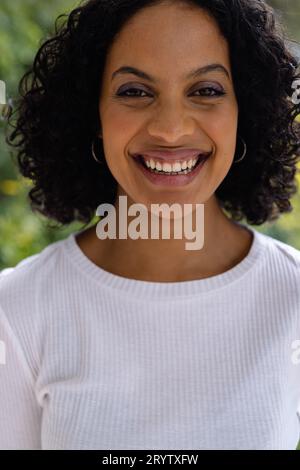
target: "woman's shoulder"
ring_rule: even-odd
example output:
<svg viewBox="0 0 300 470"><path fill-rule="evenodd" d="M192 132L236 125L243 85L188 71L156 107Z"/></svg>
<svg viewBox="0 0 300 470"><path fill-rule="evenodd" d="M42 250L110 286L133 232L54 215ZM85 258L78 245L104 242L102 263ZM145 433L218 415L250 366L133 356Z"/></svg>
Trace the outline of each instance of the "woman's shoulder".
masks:
<svg viewBox="0 0 300 470"><path fill-rule="evenodd" d="M22 350L33 374L37 370L39 357L43 348L43 341L45 329L47 325L49 312L51 312L51 304L53 296L59 287L60 280L58 274L61 269L60 261L63 257L63 247L67 238L50 244L39 252L21 260L15 267L8 267L0 271L0 338L9 338L10 344L6 347L10 348L19 343L18 349Z"/></svg>
<svg viewBox="0 0 300 470"><path fill-rule="evenodd" d="M16 283L20 283L27 282L29 285L34 278L40 278L40 276L45 274L54 267L58 259L61 255L61 250L68 239L64 239L52 243L43 248L40 252L29 256L21 260L15 266L3 268L0 272L0 299L1 297L1 289L2 289L11 284L16 286Z"/></svg>
<svg viewBox="0 0 300 470"><path fill-rule="evenodd" d="M299 291L300 279L300 250L289 244L262 232L256 231L258 239L262 248L263 258L265 261L265 275L277 284L275 285L283 286L286 284L293 285L296 291Z"/></svg>
<svg viewBox="0 0 300 470"><path fill-rule="evenodd" d="M295 268L296 270L300 270L300 250L297 248L289 244L271 236L261 232L259 232L259 236L264 243L269 249L269 256L277 259L278 261Z"/></svg>
<svg viewBox="0 0 300 470"><path fill-rule="evenodd" d="M46 294L52 286L54 289L55 281L59 282L57 273L61 270L61 262L63 255L63 248L68 239L68 238L51 243L39 252L23 259L15 267L7 267L0 271L0 308L9 316L23 316L26 311L26 316L33 313L35 302L38 296L42 296Z"/></svg>

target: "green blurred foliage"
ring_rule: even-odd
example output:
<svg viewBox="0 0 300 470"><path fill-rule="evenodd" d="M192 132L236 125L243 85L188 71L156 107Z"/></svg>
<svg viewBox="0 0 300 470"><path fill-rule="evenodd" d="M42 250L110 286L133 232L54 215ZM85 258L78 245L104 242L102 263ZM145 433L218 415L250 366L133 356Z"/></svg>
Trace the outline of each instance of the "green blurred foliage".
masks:
<svg viewBox="0 0 300 470"><path fill-rule="evenodd" d="M45 218L38 214L31 211L27 194L31 183L20 176L13 162L11 152L5 143L4 134L6 123L0 120L0 238L2 242L0 246L0 269L17 264L21 259L39 251L50 243L65 237L69 233L82 227L81 223L74 223L67 227L49 227ZM18 84L22 75L31 65L36 52L41 43L53 33L55 20L59 14L69 12L79 4L79 0L52 0L48 2L42 2L35 0L1 0L0 5L0 78L6 82L7 90L7 97L13 100L18 97ZM294 208L293 212L283 216L275 223L262 226L256 228L263 233L267 233L300 249L300 200L299 192L292 200ZM291 38L300 40L300 4L299 0L269 0L282 16L291 32Z"/></svg>
<svg viewBox="0 0 300 470"><path fill-rule="evenodd" d="M0 121L0 237L2 241L0 248L0 270L5 267L14 266L22 259L40 251L50 243L65 237L69 233L82 227L82 224L74 223L67 227L52 226L46 218L31 210L28 197L28 193L32 182L20 176L12 158L12 152L6 144L4 135L6 126L5 121ZM79 4L79 1L71 0L52 0L48 2L40 2L36 0L1 0L0 5L0 78L6 82L6 89L7 99L15 100L18 96L18 86L20 78L31 65L35 54L42 42L54 33L54 23L57 16L63 13L67 13Z"/></svg>
<svg viewBox="0 0 300 470"><path fill-rule="evenodd" d="M295 40L300 41L300 4L299 0L269 0L268 3L277 11L285 26L286 31L287 31L290 38Z"/></svg>

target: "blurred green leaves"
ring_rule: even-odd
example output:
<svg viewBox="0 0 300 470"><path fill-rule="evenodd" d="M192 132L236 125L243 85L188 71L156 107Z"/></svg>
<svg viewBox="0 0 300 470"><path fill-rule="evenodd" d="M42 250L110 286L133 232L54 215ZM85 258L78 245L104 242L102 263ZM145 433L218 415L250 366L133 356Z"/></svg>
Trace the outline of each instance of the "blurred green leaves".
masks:
<svg viewBox="0 0 300 470"><path fill-rule="evenodd" d="M11 151L6 145L4 136L6 121L0 121L0 269L17 264L22 259L42 250L46 245L63 237L72 231L80 228L83 224L75 223L66 228L49 228L49 223L44 217L31 211L27 194L32 183L19 175L11 157ZM54 22L59 14L66 13L79 4L79 1L69 0L51 0L51 2L40 2L36 0L1 0L0 7L0 78L6 82L6 98L14 100L18 97L18 84L21 77L27 69L31 66L34 56L42 42L54 32Z"/></svg>
<svg viewBox="0 0 300 470"><path fill-rule="evenodd" d="M36 0L1 0L0 7L0 76L6 81L8 88L8 95L16 93L16 85L24 71L32 62L33 57L43 39L44 39L54 31L54 21L58 15L69 11L79 3L72 0L51 0L51 2L40 2Z"/></svg>

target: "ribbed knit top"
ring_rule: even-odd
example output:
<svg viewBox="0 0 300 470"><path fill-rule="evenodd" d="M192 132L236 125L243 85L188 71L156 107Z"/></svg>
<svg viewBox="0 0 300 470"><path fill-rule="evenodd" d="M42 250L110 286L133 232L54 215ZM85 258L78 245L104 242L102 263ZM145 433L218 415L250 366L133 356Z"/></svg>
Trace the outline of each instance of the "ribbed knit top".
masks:
<svg viewBox="0 0 300 470"><path fill-rule="evenodd" d="M250 250L244 259L228 271L205 279L177 282L153 282L130 279L111 273L94 264L81 250L73 233L64 239L49 245L39 253L23 260L15 267L7 268L0 272L0 449L171 449L295 449L300 436L300 251L252 228L253 240Z"/></svg>

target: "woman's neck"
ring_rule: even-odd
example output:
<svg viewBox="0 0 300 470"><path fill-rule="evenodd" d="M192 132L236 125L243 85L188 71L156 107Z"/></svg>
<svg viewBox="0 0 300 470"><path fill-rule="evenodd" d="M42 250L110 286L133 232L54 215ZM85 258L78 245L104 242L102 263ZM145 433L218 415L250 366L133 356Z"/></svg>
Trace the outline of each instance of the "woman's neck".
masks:
<svg viewBox="0 0 300 470"><path fill-rule="evenodd" d="M253 239L251 232L245 227L229 219L220 208L214 198L205 204L204 213L204 246L198 250L186 250L187 239L133 239L129 237L125 239L110 239L100 240L97 235L95 225L77 235L77 243L85 255L97 265L107 271L127 278L155 282L175 282L207 278L227 271L243 260L250 250Z"/></svg>

